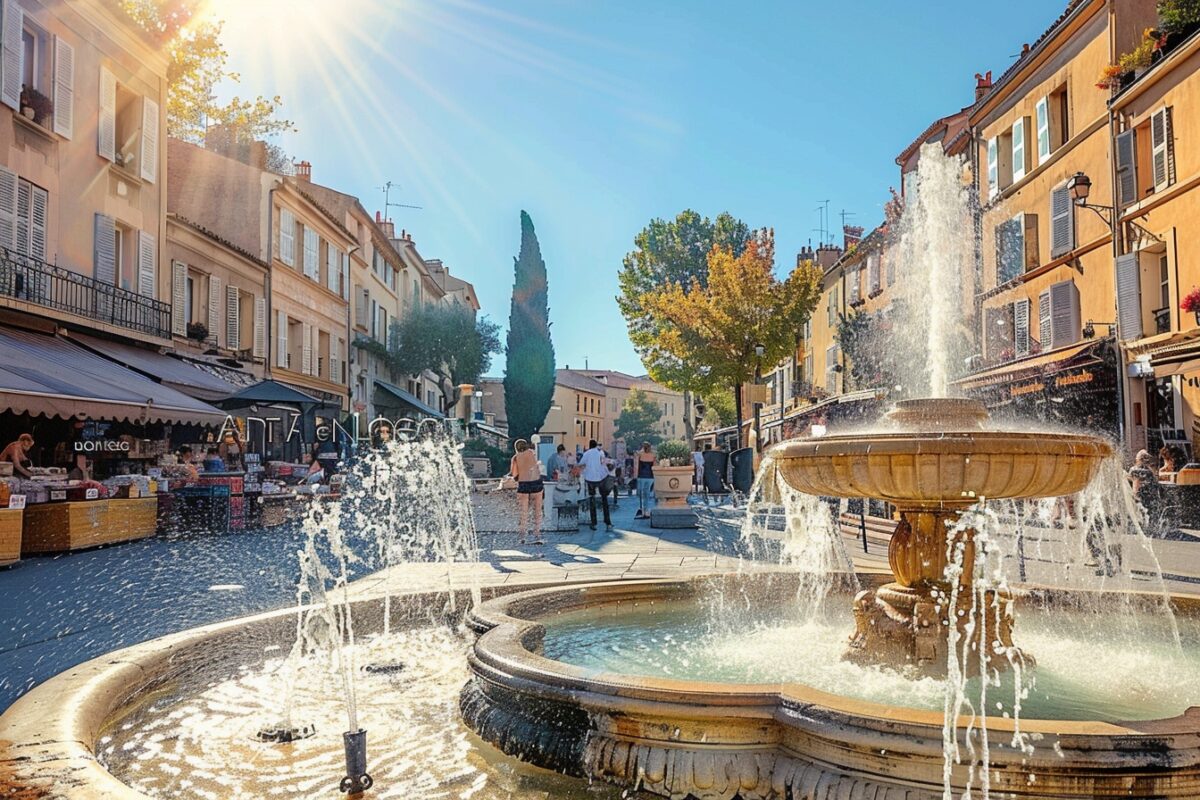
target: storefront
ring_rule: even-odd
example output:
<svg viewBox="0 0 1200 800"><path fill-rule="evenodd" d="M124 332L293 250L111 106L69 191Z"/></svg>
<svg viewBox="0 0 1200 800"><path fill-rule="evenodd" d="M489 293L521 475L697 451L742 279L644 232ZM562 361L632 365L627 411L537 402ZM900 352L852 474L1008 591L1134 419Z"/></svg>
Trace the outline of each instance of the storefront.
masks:
<svg viewBox="0 0 1200 800"><path fill-rule="evenodd" d="M1144 398L1144 411L1135 407L1135 424L1142 421L1145 426L1145 447L1155 453L1164 445L1179 448L1189 460L1194 460L1197 446L1200 442L1200 330L1193 330L1170 338L1142 354L1138 360L1144 367L1136 370L1142 380L1133 382L1136 392L1139 385ZM1137 419L1141 411L1142 420Z"/></svg>
<svg viewBox="0 0 1200 800"><path fill-rule="evenodd" d="M863 390L837 395L787 415L780 422L782 442L794 438L805 438L833 433L880 417L885 410L884 405L885 392L877 390Z"/></svg>

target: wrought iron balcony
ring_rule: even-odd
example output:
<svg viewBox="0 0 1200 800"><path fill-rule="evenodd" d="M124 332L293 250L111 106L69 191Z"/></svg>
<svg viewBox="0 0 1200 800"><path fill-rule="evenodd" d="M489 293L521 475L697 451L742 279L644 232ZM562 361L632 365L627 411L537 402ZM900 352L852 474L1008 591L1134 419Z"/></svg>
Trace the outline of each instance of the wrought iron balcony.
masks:
<svg viewBox="0 0 1200 800"><path fill-rule="evenodd" d="M0 248L0 297L13 298L49 309L79 316L102 323L166 339L171 338L171 305L94 279L6 248Z"/></svg>
<svg viewBox="0 0 1200 800"><path fill-rule="evenodd" d="M1171 307L1166 307L1153 311L1155 326L1155 334L1161 334L1171 332Z"/></svg>

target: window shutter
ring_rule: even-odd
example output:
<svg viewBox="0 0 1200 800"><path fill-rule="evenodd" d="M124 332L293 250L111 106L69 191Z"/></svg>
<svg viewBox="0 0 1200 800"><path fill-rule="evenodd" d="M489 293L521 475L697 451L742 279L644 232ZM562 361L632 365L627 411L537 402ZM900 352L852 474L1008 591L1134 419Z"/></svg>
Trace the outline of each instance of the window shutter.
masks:
<svg viewBox="0 0 1200 800"><path fill-rule="evenodd" d="M186 336L187 319L186 296L187 266L183 263L178 261L172 261L172 331L175 336Z"/></svg>
<svg viewBox="0 0 1200 800"><path fill-rule="evenodd" d="M1044 163L1049 157L1051 152L1050 129L1049 98L1044 96L1036 103L1036 127L1038 165Z"/></svg>
<svg viewBox="0 0 1200 800"><path fill-rule="evenodd" d="M1140 267L1137 253L1129 253L1116 257L1116 270L1118 325L1119 337L1125 341L1140 339L1143 335L1140 283Z"/></svg>
<svg viewBox="0 0 1200 800"><path fill-rule="evenodd" d="M302 335L301 372L307 375L312 375L313 357L313 350L311 342L313 328L311 324L307 323L302 323Z"/></svg>
<svg viewBox="0 0 1200 800"><path fill-rule="evenodd" d="M998 146L998 142L996 136L987 140L987 163L988 185L988 198L993 199L999 194Z"/></svg>
<svg viewBox="0 0 1200 800"><path fill-rule="evenodd" d="M0 26L0 100L19 113L23 66L23 43L22 39L24 13L22 7L12 0L4 0L2 24Z"/></svg>
<svg viewBox="0 0 1200 800"><path fill-rule="evenodd" d="M1037 215L1023 212L1018 216L1023 229L1022 240L1023 251L1021 255L1023 270L1027 271L1035 268L1039 265Z"/></svg>
<svg viewBox="0 0 1200 800"><path fill-rule="evenodd" d="M370 316L369 329L371 337L378 341L379 337L378 324L378 311L377 302L373 298L370 302Z"/></svg>
<svg viewBox="0 0 1200 800"><path fill-rule="evenodd" d="M1174 165L1173 140L1170 108L1163 108L1153 114L1151 120L1151 143L1154 185L1155 191L1161 191L1174 182Z"/></svg>
<svg viewBox="0 0 1200 800"><path fill-rule="evenodd" d="M836 365L837 367L838 349L837 345L832 345L827 348L826 355L826 376L825 374L826 391L831 394L836 394L837 390L836 380L837 376Z"/></svg>
<svg viewBox="0 0 1200 800"><path fill-rule="evenodd" d="M55 133L71 140L73 131L74 52L74 47L56 35L54 39L55 65L54 70L53 101L53 129Z"/></svg>
<svg viewBox="0 0 1200 800"><path fill-rule="evenodd" d="M1081 319L1078 289L1072 279L1053 284L1050 288L1052 343L1053 348L1065 347L1081 340Z"/></svg>
<svg viewBox="0 0 1200 800"><path fill-rule="evenodd" d="M267 309L267 303L265 298L257 298L255 304L253 358L265 358L267 347L267 327L266 323Z"/></svg>
<svg viewBox="0 0 1200 800"><path fill-rule="evenodd" d="M279 257L282 262L289 266L295 266L295 218L290 210L280 208Z"/></svg>
<svg viewBox="0 0 1200 800"><path fill-rule="evenodd" d="M147 97L143 97L142 131L141 140L140 167L140 175L142 179L150 183L154 183L156 179L159 148L159 106L157 102Z"/></svg>
<svg viewBox="0 0 1200 800"><path fill-rule="evenodd" d="M1013 318L1014 344L1014 351L1017 356L1023 356L1028 355L1031 349L1031 340L1029 327L1030 301L1027 297L1014 302L1012 310Z"/></svg>
<svg viewBox="0 0 1200 800"><path fill-rule="evenodd" d="M16 227L15 238L15 250L24 254L29 254L30 227L31 193L32 186L26 181L18 179L15 223Z"/></svg>
<svg viewBox="0 0 1200 800"><path fill-rule="evenodd" d="M1056 258L1073 250L1075 246L1075 237L1073 205L1069 192L1065 184L1052 191L1051 202L1051 257Z"/></svg>
<svg viewBox="0 0 1200 800"><path fill-rule="evenodd" d="M870 291L871 295L881 291L880 258L879 254L875 253L868 256L868 276Z"/></svg>
<svg viewBox="0 0 1200 800"><path fill-rule="evenodd" d="M1118 205L1123 208L1137 201L1136 152L1136 135L1134 130L1130 129L1119 134L1116 138L1115 154L1118 180Z"/></svg>
<svg viewBox="0 0 1200 800"><path fill-rule="evenodd" d="M349 300L350 296L350 270L349 272L350 259L349 255L345 253L340 253L341 293L343 299Z"/></svg>
<svg viewBox="0 0 1200 800"><path fill-rule="evenodd" d="M99 155L111 162L115 162L116 150L116 83L115 74L102 66L100 70L99 89L98 150Z"/></svg>
<svg viewBox="0 0 1200 800"><path fill-rule="evenodd" d="M317 231L303 225L303 262L304 274L310 279L319 282L318 246L319 242Z"/></svg>
<svg viewBox="0 0 1200 800"><path fill-rule="evenodd" d="M48 192L44 189L34 186L32 190L32 196L29 255L45 262L47 256L47 246Z"/></svg>
<svg viewBox="0 0 1200 800"><path fill-rule="evenodd" d="M1019 181L1024 177L1026 170L1026 157L1027 149L1026 144L1029 121L1025 116L1015 121L1012 130L1012 162L1013 182Z"/></svg>
<svg viewBox="0 0 1200 800"><path fill-rule="evenodd" d="M19 180L16 173L0 165L0 246L15 249L16 241L17 203Z"/></svg>
<svg viewBox="0 0 1200 800"><path fill-rule="evenodd" d="M276 354L275 363L277 367L288 368L288 319L287 314L283 311L277 311L276 322L276 346L277 350Z"/></svg>
<svg viewBox="0 0 1200 800"><path fill-rule="evenodd" d="M137 276L138 294L152 299L156 298L156 264L157 250L156 239L152 234L138 230L138 237L137 266L138 264Z"/></svg>
<svg viewBox="0 0 1200 800"><path fill-rule="evenodd" d="M226 343L228 348L237 351L241 349L240 332L240 292L236 286L226 286Z"/></svg>
<svg viewBox="0 0 1200 800"><path fill-rule="evenodd" d="M218 342L218 334L220 323L221 288L222 284L221 279L214 275L209 275L209 291L207 315L207 324L209 335L214 342Z"/></svg>
<svg viewBox="0 0 1200 800"><path fill-rule="evenodd" d="M116 235L115 222L113 218L102 214L96 214L94 225L94 276L97 281L111 286L116 284Z"/></svg>
<svg viewBox="0 0 1200 800"><path fill-rule="evenodd" d="M343 345L343 341L340 337L335 339L331 337L329 359L329 372L328 379L336 383L342 383L341 357L340 356Z"/></svg>
<svg viewBox="0 0 1200 800"><path fill-rule="evenodd" d="M339 285L341 265L341 252L331 244L327 244L326 253L327 288L336 293L340 294Z"/></svg>
<svg viewBox="0 0 1200 800"><path fill-rule="evenodd" d="M861 271L859 268L850 268L847 273L848 293L848 302L852 305L858 302L860 295Z"/></svg>
<svg viewBox="0 0 1200 800"><path fill-rule="evenodd" d="M885 250L883 257L886 263L886 282L889 287L895 282L896 262L896 258L889 250Z"/></svg>
<svg viewBox="0 0 1200 800"><path fill-rule="evenodd" d="M1052 349L1052 333L1051 298L1050 291L1047 290L1040 293L1038 302L1039 324L1039 339L1042 351Z"/></svg>

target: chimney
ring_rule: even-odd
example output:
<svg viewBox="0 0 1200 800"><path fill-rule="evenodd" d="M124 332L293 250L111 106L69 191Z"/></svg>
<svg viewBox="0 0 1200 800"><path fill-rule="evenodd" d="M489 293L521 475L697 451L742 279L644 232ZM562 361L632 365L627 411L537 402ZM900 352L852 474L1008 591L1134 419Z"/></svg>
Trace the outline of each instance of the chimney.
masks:
<svg viewBox="0 0 1200 800"><path fill-rule="evenodd" d="M375 222L378 226L382 224L382 217L381 212L377 210L375 214Z"/></svg>
<svg viewBox="0 0 1200 800"><path fill-rule="evenodd" d="M383 219L381 220L377 220L379 226L389 240L395 239L395 230L393 221L389 219Z"/></svg>
<svg viewBox="0 0 1200 800"><path fill-rule="evenodd" d="M992 71L989 70L986 74L982 75L977 72L975 76L977 82L975 89L975 99L977 103L981 99L992 89Z"/></svg>
<svg viewBox="0 0 1200 800"><path fill-rule="evenodd" d="M853 246L858 244L863 239L864 228L860 226L843 225L844 245L844 249L848 250Z"/></svg>
<svg viewBox="0 0 1200 800"><path fill-rule="evenodd" d="M837 262L842 253L842 249L830 244L821 244L816 251L816 263L824 269L827 269Z"/></svg>
<svg viewBox="0 0 1200 800"><path fill-rule="evenodd" d="M305 160L295 164L295 177L300 181L307 183L311 183L312 171L312 164Z"/></svg>
<svg viewBox="0 0 1200 800"><path fill-rule="evenodd" d="M806 245L801 248L796 257L796 261L797 267L801 266L806 261L810 262L815 261L815 253L810 245Z"/></svg>

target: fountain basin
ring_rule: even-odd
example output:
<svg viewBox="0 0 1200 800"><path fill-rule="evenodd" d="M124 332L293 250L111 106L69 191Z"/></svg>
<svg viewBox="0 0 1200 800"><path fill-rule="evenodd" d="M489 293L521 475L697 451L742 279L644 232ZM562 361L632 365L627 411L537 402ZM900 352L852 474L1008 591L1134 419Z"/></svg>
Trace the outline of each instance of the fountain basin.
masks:
<svg viewBox="0 0 1200 800"><path fill-rule="evenodd" d="M526 592L485 603L468 618L480 635L468 659L474 676L462 692L461 707L466 723L505 752L546 768L666 796L711 799L874 797L932 800L943 796L943 713L851 699L796 683L744 684L622 674L550 660L539 653L547 625L559 613L697 602L715 590L777 603L795 589L795 577L774 574L713 577L699 580L601 584ZM1012 798L1193 797L1200 795L1200 708L1169 719L1118 723L1095 720L1019 720L1020 729L1037 740L1032 756L1007 745L1018 723L1011 719L988 717L993 792ZM953 765L949 782L959 792L969 781L966 767ZM1200 613L1198 600L1176 597L1176 605L1187 613ZM967 719L959 720L960 744Z"/></svg>

